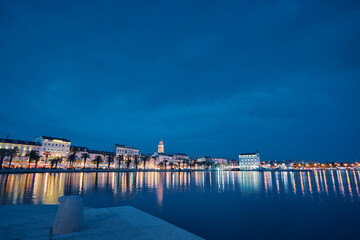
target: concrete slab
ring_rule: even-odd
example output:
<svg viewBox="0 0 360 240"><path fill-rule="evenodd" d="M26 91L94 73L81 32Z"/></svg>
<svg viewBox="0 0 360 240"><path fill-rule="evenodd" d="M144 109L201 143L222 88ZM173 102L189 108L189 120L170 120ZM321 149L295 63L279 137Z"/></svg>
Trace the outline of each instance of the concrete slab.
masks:
<svg viewBox="0 0 360 240"><path fill-rule="evenodd" d="M185 239L190 239L197 240L201 238L193 234L171 224L135 208L128 206L108 208L85 208L84 213L84 225L79 232L53 236L50 239L50 230L53 224L58 207L58 205L7 205L5 206L0 206L0 238L6 240L23 239L27 239L31 240L36 239L82 240L86 240L111 239L148 240L163 239L169 240L174 239L178 240Z"/></svg>

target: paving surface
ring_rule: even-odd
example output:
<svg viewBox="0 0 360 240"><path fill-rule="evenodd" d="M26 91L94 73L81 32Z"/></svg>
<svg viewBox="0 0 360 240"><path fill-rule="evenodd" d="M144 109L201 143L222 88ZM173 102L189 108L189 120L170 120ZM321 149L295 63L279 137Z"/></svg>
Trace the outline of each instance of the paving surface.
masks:
<svg viewBox="0 0 360 240"><path fill-rule="evenodd" d="M203 238L201 238L178 227L135 208L128 206L108 208L85 208L84 215L84 225L80 232L53 236L50 236L50 230L54 222L58 205L8 205L4 206L0 206L0 239L8 240L23 239L52 239L56 240L99 239L160 239L168 240L177 239L175 240L188 239L198 240Z"/></svg>

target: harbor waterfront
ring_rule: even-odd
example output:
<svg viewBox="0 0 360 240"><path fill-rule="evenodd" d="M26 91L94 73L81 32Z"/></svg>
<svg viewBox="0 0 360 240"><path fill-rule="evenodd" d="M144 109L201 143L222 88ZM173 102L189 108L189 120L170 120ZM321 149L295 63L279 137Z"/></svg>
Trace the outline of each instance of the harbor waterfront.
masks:
<svg viewBox="0 0 360 240"><path fill-rule="evenodd" d="M311 231L311 238L330 239L350 238L356 236L356 228L360 222L358 215L360 211L360 195L359 190L360 172L356 170L316 170L312 171L208 171L176 172L95 172L0 174L0 205L25 204L57 204L58 197L64 195L80 195L84 200L85 207L101 208L123 206L129 205L160 218L168 222L206 239L255 239L267 237L271 234L279 239L300 239L308 237Z"/></svg>

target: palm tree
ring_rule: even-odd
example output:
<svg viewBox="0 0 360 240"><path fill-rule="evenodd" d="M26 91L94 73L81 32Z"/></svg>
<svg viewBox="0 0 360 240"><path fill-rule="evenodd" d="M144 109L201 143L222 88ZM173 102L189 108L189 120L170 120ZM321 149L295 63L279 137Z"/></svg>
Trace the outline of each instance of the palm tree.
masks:
<svg viewBox="0 0 360 240"><path fill-rule="evenodd" d="M144 168L145 171L146 169L146 164L149 159L146 155L142 155L142 159Z"/></svg>
<svg viewBox="0 0 360 240"><path fill-rule="evenodd" d="M124 156L121 154L117 156L118 164L118 165L119 170L121 165L124 161Z"/></svg>
<svg viewBox="0 0 360 240"><path fill-rule="evenodd" d="M40 159L40 156L37 150L30 150L32 151L28 151L25 156L28 157L28 168L30 168L30 163L31 165L32 160L35 160L35 169L37 166L37 164Z"/></svg>
<svg viewBox="0 0 360 240"><path fill-rule="evenodd" d="M174 166L174 163L172 162L170 162L169 165L172 170Z"/></svg>
<svg viewBox="0 0 360 240"><path fill-rule="evenodd" d="M164 167L166 171L167 168L167 164L168 160L164 160L163 163L164 161Z"/></svg>
<svg viewBox="0 0 360 240"><path fill-rule="evenodd" d="M182 162L183 168L185 168L186 160L183 160L180 164L179 162L179 166L182 166L180 165Z"/></svg>
<svg viewBox="0 0 360 240"><path fill-rule="evenodd" d="M37 168L37 165L40 160L41 157L40 154L38 154L34 156L33 159L35 162L35 168Z"/></svg>
<svg viewBox="0 0 360 240"><path fill-rule="evenodd" d="M161 169L164 165L164 162L163 161L159 163L158 165Z"/></svg>
<svg viewBox="0 0 360 240"><path fill-rule="evenodd" d="M73 168L74 162L76 161L77 157L75 152L74 152L70 154L69 154L67 158L68 163L69 161L70 168Z"/></svg>
<svg viewBox="0 0 360 240"><path fill-rule="evenodd" d="M196 167L197 164L198 166L198 163L195 159L192 163L192 166L194 170Z"/></svg>
<svg viewBox="0 0 360 240"><path fill-rule="evenodd" d="M140 162L139 160L139 156L137 155L135 155L134 158L134 164L136 171L138 167L138 166Z"/></svg>
<svg viewBox="0 0 360 240"><path fill-rule="evenodd" d="M108 156L108 169L110 169L111 162L112 164L114 161L114 155L112 154L108 154L107 158Z"/></svg>
<svg viewBox="0 0 360 240"><path fill-rule="evenodd" d="M183 162L184 166L185 169L185 165L188 169L190 166L190 160L189 159L185 159Z"/></svg>
<svg viewBox="0 0 360 240"><path fill-rule="evenodd" d="M99 164L102 163L103 160L101 156L99 154L98 157L97 155L93 161L93 163L97 164L96 165L97 170L99 168Z"/></svg>
<svg viewBox="0 0 360 240"><path fill-rule="evenodd" d="M83 153L82 152L81 157L83 160L83 168L85 168L85 166L87 159L91 158L89 157L91 156L87 153Z"/></svg>
<svg viewBox="0 0 360 240"><path fill-rule="evenodd" d="M0 151L0 169L2 169L3 161L7 155L8 156L10 154L9 149L1 148Z"/></svg>
<svg viewBox="0 0 360 240"><path fill-rule="evenodd" d="M43 154L45 157L45 164L47 164L48 156L49 158L50 152L48 151L44 152Z"/></svg>
<svg viewBox="0 0 360 240"><path fill-rule="evenodd" d="M58 157L56 158L50 159L51 169L52 167L53 169L54 163L56 167L54 168L57 169L58 162L59 163L63 162L62 161L62 158Z"/></svg>
<svg viewBox="0 0 360 240"><path fill-rule="evenodd" d="M11 166L12 160L16 158L16 157L19 153L19 148L17 147L15 147L9 151L10 156L9 165L9 169Z"/></svg>
<svg viewBox="0 0 360 240"><path fill-rule="evenodd" d="M127 155L126 158L127 158L126 163L127 171L129 169L131 162L131 155Z"/></svg>
<svg viewBox="0 0 360 240"><path fill-rule="evenodd" d="M195 163L196 162L192 161L188 164L190 165L190 169L194 169L193 168L195 164Z"/></svg>

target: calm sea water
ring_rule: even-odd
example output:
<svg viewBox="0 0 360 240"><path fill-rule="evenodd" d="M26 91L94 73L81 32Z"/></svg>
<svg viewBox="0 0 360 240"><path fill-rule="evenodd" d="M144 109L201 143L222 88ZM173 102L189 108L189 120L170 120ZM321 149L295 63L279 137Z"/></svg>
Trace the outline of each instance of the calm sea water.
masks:
<svg viewBox="0 0 360 240"><path fill-rule="evenodd" d="M130 205L145 211L207 239L335 239L358 238L358 228L360 224L360 171L327 171L309 172L233 172L225 171L203 172L186 172L90 173L64 173L6 174L0 175L0 204L56 204L58 196L67 195L82 195L86 207L104 207Z"/></svg>

